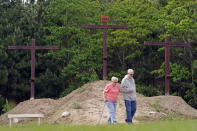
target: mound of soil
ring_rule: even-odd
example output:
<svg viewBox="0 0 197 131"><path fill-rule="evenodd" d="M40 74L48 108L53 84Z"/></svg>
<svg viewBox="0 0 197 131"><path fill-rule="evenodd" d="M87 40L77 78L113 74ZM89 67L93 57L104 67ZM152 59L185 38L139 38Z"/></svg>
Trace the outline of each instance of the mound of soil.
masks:
<svg viewBox="0 0 197 131"><path fill-rule="evenodd" d="M0 119L0 123L1 125L4 124L8 124L8 120L7 115L10 114L35 114L33 113L37 114L40 113L45 115L45 119L49 116L53 114L56 110L56 107L59 106L59 102L55 100L51 99L35 99L33 100L29 100L19 103L15 108L8 112L2 115L1 115ZM28 120L27 122L29 122Z"/></svg>
<svg viewBox="0 0 197 131"><path fill-rule="evenodd" d="M44 114L44 122L47 123L82 124L97 124L100 116L100 114L104 105L103 96L103 90L106 85L110 83L110 81L106 81L100 80L102 81L97 81L85 84L85 85L77 89L68 95L64 97L57 100L49 99L42 99L28 100L20 103L13 109L7 113L0 116L0 124L3 125L8 124L7 114L15 114L36 113L40 113ZM145 97L141 94L137 94L137 111L134 118L134 122L147 121L153 121L161 119L169 116L193 119L197 118L197 111L188 105L182 98L175 96L167 96ZM120 123L124 122L125 116L126 116L125 111L124 101L121 93L118 98L117 113L117 119ZM105 107L101 123L106 123L108 118L108 111L106 107ZM28 123L34 119L23 119L19 120L19 123ZM62 113L64 113L67 112L67 116L63 116Z"/></svg>

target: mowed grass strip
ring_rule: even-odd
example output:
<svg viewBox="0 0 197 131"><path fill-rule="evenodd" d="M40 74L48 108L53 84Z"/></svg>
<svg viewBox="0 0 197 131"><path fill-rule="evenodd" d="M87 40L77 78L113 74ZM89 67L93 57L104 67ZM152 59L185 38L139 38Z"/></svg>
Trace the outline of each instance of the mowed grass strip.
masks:
<svg viewBox="0 0 197 131"><path fill-rule="evenodd" d="M36 124L17 125L15 125L12 127L4 126L0 126L0 131L197 131L197 120L184 120L180 121L167 121L148 123L132 125L125 124L107 125L60 125L56 124L48 125L43 125L39 126Z"/></svg>

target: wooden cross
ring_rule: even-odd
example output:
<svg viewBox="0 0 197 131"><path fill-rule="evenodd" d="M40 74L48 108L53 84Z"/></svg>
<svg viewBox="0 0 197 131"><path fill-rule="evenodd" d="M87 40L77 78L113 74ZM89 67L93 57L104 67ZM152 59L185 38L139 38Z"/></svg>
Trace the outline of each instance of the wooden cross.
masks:
<svg viewBox="0 0 197 131"><path fill-rule="evenodd" d="M169 95L170 87L169 88L170 82L170 64L169 66L170 60L170 46L183 47L187 47L191 46L188 44L177 42L171 42L169 41L169 37L166 36L165 38L165 42L144 42L145 45L154 45L165 46L165 95Z"/></svg>
<svg viewBox="0 0 197 131"><path fill-rule="evenodd" d="M32 45L30 46L8 46L8 49L13 50L31 50L31 94L30 92L31 98L29 99L34 99L35 85L35 50L56 50L60 48L57 46L36 46L35 43L35 39L32 39Z"/></svg>
<svg viewBox="0 0 197 131"><path fill-rule="evenodd" d="M97 29L102 29L103 31L103 79L106 80L107 76L107 29L128 29L128 26L124 25L107 25L107 22L111 21L110 20L108 16L101 16L101 23L102 21L103 25L82 25L82 28Z"/></svg>

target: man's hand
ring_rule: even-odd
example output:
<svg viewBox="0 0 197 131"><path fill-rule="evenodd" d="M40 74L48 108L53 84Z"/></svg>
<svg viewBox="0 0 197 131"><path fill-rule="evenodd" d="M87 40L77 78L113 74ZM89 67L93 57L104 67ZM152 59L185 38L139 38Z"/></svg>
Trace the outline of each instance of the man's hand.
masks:
<svg viewBox="0 0 197 131"><path fill-rule="evenodd" d="M133 89L132 88L129 92L129 93L133 93Z"/></svg>

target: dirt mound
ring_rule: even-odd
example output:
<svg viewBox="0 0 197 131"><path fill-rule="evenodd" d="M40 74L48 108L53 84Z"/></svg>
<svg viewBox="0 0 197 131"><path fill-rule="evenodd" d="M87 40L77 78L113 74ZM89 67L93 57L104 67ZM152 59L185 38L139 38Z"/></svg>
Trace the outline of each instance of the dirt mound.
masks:
<svg viewBox="0 0 197 131"><path fill-rule="evenodd" d="M36 99L34 100L29 100L19 103L15 108L8 112L4 114L0 117L0 124L8 124L8 121L7 114L35 114L33 113L37 114L40 113L45 115L46 118L55 112L57 106L59 106L59 102L55 100L51 99Z"/></svg>
<svg viewBox="0 0 197 131"><path fill-rule="evenodd" d="M175 114L179 116L183 116L189 118L197 118L197 110L188 105L181 97L175 96L156 96L158 97L153 97L147 98L151 101L152 99L152 103L154 100L154 103L158 103L161 108L161 111L172 114Z"/></svg>
<svg viewBox="0 0 197 131"><path fill-rule="evenodd" d="M188 105L181 97L175 96L156 96L154 97L138 97L137 101L138 103L138 107L136 115L135 114L135 119L139 121L150 121L170 119L170 120L177 119L196 119L197 117L197 110Z"/></svg>
<svg viewBox="0 0 197 131"><path fill-rule="evenodd" d="M103 90L108 83L111 83L108 81L97 81L86 84L80 88L79 88L68 95L64 97L57 100L49 99L38 99L25 101L20 103L12 110L5 114L0 117L0 124L8 124L7 114L37 113L41 113L45 115L44 122L49 123L61 123L84 124L97 124L102 109L104 104L103 97ZM190 118L197 118L197 111L186 104L182 98L175 96L168 96L146 97L142 96L144 95L137 94L137 111L134 118L134 122L147 121L152 121L164 118L171 116L175 117ZM118 100L117 111L117 118L118 122L124 122L125 116L125 107L123 98L121 93ZM108 112L106 106L101 123L106 123L108 116ZM29 123L32 119L27 120L21 120L18 122L24 123ZM66 116L62 116L62 113L66 113L68 114Z"/></svg>

